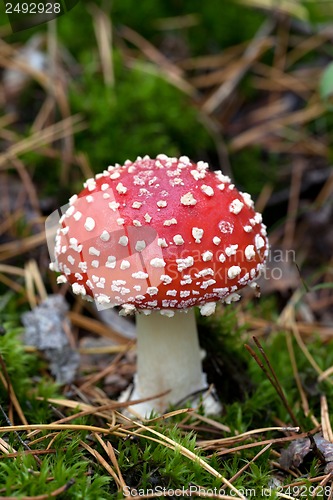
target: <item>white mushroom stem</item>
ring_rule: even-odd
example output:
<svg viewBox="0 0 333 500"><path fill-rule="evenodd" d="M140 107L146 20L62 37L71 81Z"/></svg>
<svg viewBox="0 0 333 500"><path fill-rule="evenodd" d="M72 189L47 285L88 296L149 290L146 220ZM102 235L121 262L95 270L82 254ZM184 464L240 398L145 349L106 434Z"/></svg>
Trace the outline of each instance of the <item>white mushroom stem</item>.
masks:
<svg viewBox="0 0 333 500"><path fill-rule="evenodd" d="M134 380L134 389L131 395L131 400L149 397L169 391L166 395L133 406L133 410L144 417L149 416L152 410L159 413L165 412L170 404L177 404L184 400L198 391L204 391L207 387L206 375L202 372L201 357L195 318L193 307L186 313L176 312L173 317L166 317L157 312L153 312L147 316L143 314L137 315L137 373Z"/></svg>

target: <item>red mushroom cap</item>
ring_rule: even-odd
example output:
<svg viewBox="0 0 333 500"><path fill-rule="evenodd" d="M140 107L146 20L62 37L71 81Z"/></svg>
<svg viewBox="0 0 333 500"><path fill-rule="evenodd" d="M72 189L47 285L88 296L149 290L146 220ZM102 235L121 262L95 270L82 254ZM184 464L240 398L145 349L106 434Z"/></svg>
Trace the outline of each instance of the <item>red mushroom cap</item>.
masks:
<svg viewBox="0 0 333 500"><path fill-rule="evenodd" d="M61 218L56 238L54 269L61 271L63 275L58 278L58 282L70 281L74 293L92 297L100 307L122 306L124 313L140 310L160 309L162 313L171 315L173 310L182 310L194 306L201 306L201 313L207 315L214 311L216 301L228 302L240 298L235 292L258 277L268 254L268 242L261 215L255 212L251 198L248 194L239 192L227 177L219 171L210 171L206 162L192 163L187 157L171 158L160 154L156 159L139 158L134 162L126 161L124 166L116 165L86 181L80 194L71 198L69 208Z"/></svg>

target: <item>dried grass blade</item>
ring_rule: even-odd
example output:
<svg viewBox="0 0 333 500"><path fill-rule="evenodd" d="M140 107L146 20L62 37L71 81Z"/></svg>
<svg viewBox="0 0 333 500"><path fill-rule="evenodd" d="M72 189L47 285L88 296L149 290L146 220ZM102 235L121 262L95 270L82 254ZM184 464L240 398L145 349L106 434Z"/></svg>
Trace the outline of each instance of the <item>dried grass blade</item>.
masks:
<svg viewBox="0 0 333 500"><path fill-rule="evenodd" d="M15 281L2 274L0 274L0 281L5 284L8 288L10 288L17 293L21 294L22 292L24 295L25 289Z"/></svg>
<svg viewBox="0 0 333 500"><path fill-rule="evenodd" d="M320 401L321 405L321 421L323 436L326 440L332 443L333 443L333 433L330 421L329 410L326 396L325 395L321 395Z"/></svg>
<svg viewBox="0 0 333 500"><path fill-rule="evenodd" d="M29 261L25 266L25 284L26 292L29 304L31 309L34 309L37 305L37 300L33 284L33 277L31 272L30 263Z"/></svg>
<svg viewBox="0 0 333 500"><path fill-rule="evenodd" d="M250 443L232 448L224 449L220 451L216 452L216 455L221 456L232 453L259 446L263 446L269 444L281 443L288 442L292 441L296 439L295 436L287 436L287 437L271 439L269 440L264 440ZM304 433L299 436L299 438L306 437L309 435L306 433Z"/></svg>
<svg viewBox="0 0 333 500"><path fill-rule="evenodd" d="M300 429L299 427L279 427L269 427L265 428L253 429L244 433L236 435L237 436L223 438L219 439L209 440L205 440L199 441L200 448L206 446L210 444L223 444L226 446L229 444L231 444L242 441L246 439L251 436L261 434L267 432L277 431L284 432L294 432L298 433Z"/></svg>
<svg viewBox="0 0 333 500"><path fill-rule="evenodd" d="M293 323L290 328L300 348L308 360L311 365L320 377L321 374L322 376L323 371L316 362L306 346L299 333L296 323L293 322ZM326 380L331 383L333 383L330 379Z"/></svg>
<svg viewBox="0 0 333 500"><path fill-rule="evenodd" d="M93 347L79 347L78 351L79 351L80 354L90 354L94 355L107 354L112 354L125 353L129 351L130 350L128 346L124 344L125 345L121 344L115 346L113 345L98 347L99 346Z"/></svg>
<svg viewBox="0 0 333 500"><path fill-rule="evenodd" d="M41 85L44 89L48 88L50 83L47 74L34 68L23 60L20 56L17 51L7 44L4 41L0 40L0 46L2 50L0 52L0 66L7 68L13 69L14 68L19 71L25 73L29 75Z"/></svg>
<svg viewBox="0 0 333 500"><path fill-rule="evenodd" d="M179 67L186 71L190 70L200 70L207 71L222 67L230 63L233 59L237 59L241 56L248 45L248 41L245 41L231 47L226 47L222 53L200 56L193 58L192 57L183 60L178 63Z"/></svg>
<svg viewBox="0 0 333 500"><path fill-rule="evenodd" d="M24 254L26 252L44 243L46 238L45 232L43 231L39 233L25 238L21 240L16 240L9 243L5 243L0 246L0 261L8 259L18 255Z"/></svg>
<svg viewBox="0 0 333 500"><path fill-rule="evenodd" d="M22 269L18 267L4 264L0 264L0 271L1 273L5 273L15 275L22 277L24 277L25 273L26 272Z"/></svg>
<svg viewBox="0 0 333 500"><path fill-rule="evenodd" d="M20 209L10 214L6 214L6 218L0 225L0 235L3 234L11 228L23 215L23 211ZM1 200L1 203L0 208L3 216L5 211L3 205L3 200Z"/></svg>
<svg viewBox="0 0 333 500"><path fill-rule="evenodd" d="M192 408L185 408L183 409L175 410L164 414L160 416L150 419L145 419L145 423L148 424L149 422L149 424L163 420L182 414L187 413L185 414L191 413L192 416L193 412Z"/></svg>
<svg viewBox="0 0 333 500"><path fill-rule="evenodd" d="M23 162L16 158L12 158L11 162L12 162L20 177L23 185L28 196L31 206L39 217L41 217L41 213L40 204L35 185Z"/></svg>
<svg viewBox="0 0 333 500"><path fill-rule="evenodd" d="M323 489L330 481L331 483L331 485L329 495L327 496L327 500L330 500L332 497L332 473L329 473L324 477L316 487L313 492L311 496L313 498L315 498L317 495L318 493L321 497L323 493Z"/></svg>
<svg viewBox="0 0 333 500"><path fill-rule="evenodd" d="M306 54L314 50L322 45L332 38L332 28L330 24L328 26L320 30L320 32L310 37L302 38L301 42L291 51L287 54L286 66L287 68L293 66L295 63L297 61Z"/></svg>
<svg viewBox="0 0 333 500"><path fill-rule="evenodd" d="M333 366L331 366L323 372L318 376L318 382L321 382L333 374Z"/></svg>
<svg viewBox="0 0 333 500"><path fill-rule="evenodd" d="M27 425L28 423L27 419L26 419L22 409L16 395L13 387L10 381L9 375L8 375L5 363L1 354L0 355L0 363L2 371L2 373L0 370L0 379L2 383L8 392L9 398L18 415L20 419L23 424Z"/></svg>
<svg viewBox="0 0 333 500"><path fill-rule="evenodd" d="M190 490L177 489L173 490L167 490L159 492L153 493L149 493L142 495L130 495L131 500L138 500L147 499L147 500L156 498L172 496L172 498L185 498L190 497L188 498L193 498L193 494L195 494L195 498L204 498L220 500L234 500L234 496L216 494L211 492L206 492L202 489L197 488L194 492Z"/></svg>
<svg viewBox="0 0 333 500"><path fill-rule="evenodd" d="M48 127L41 131L39 131L9 147L8 150L0 155L0 170L5 170L8 168L7 161L19 155L39 148L64 137L74 129L78 131L82 130L87 127L84 125L82 117L79 115L74 115Z"/></svg>
<svg viewBox="0 0 333 500"><path fill-rule="evenodd" d="M265 65L264 63L257 62L254 68L254 71L264 77L273 82L276 81L280 81L283 86L287 89L293 88L293 91L305 92L309 92L312 88L311 86L313 82L303 78L299 75L291 73L287 73L277 67Z"/></svg>
<svg viewBox="0 0 333 500"><path fill-rule="evenodd" d="M35 118L30 129L32 133L35 133L44 129L54 109L54 96L48 95L47 95L43 103L40 108L40 109Z"/></svg>
<svg viewBox="0 0 333 500"><path fill-rule="evenodd" d="M237 472L234 476L231 477L229 481L232 483L233 482L240 477L247 468L253 463L263 454L270 448L272 444L270 443L269 443L261 450L249 461L239 470ZM222 488L223 489L225 489L226 488L225 484Z"/></svg>
<svg viewBox="0 0 333 500"><path fill-rule="evenodd" d="M103 428L95 426L91 426L82 424L63 424L27 424L29 425L0 426L0 432L3 433L18 431L43 430L59 430L57 431L66 430L72 430L93 432L97 432L105 434L110 434L116 429L118 429L118 425L114 428L111 427L107 428Z"/></svg>
<svg viewBox="0 0 333 500"><path fill-rule="evenodd" d="M288 204L287 215L287 219L285 225L285 231L283 240L282 245L285 250L289 249L293 247L293 243L295 234L297 215L299 205L302 179L304 167L302 160L299 160L293 164L292 169L291 183L290 187Z"/></svg>
<svg viewBox="0 0 333 500"><path fill-rule="evenodd" d="M273 40L268 38L268 35L272 32L275 25L275 21L269 19L263 23L263 24L258 31L252 41L248 46L244 53L243 59L243 63L240 68L231 81L228 81L222 84L210 97L203 106L204 111L209 114L213 113L232 93L251 66L262 54L265 51L273 45Z"/></svg>
<svg viewBox="0 0 333 500"><path fill-rule="evenodd" d="M29 450L20 451L13 453L9 453L4 456L0 457L0 459L7 458L20 458L27 455L33 455L37 458L39 455L56 454L58 450L47 447L47 449L39 450Z"/></svg>
<svg viewBox="0 0 333 500"><path fill-rule="evenodd" d="M300 395L303 410L305 416L308 416L310 411L308 401L299 376L297 365L295 354L292 343L291 338L289 330L286 334L286 341L292 368L297 387Z"/></svg>
<svg viewBox="0 0 333 500"><path fill-rule="evenodd" d="M285 127L293 125L302 125L324 114L326 110L323 104L319 102L315 102L304 109L299 110L273 120L268 123L266 122L243 132L233 139L230 146L233 152L240 150L249 145L257 142L266 138L268 134L276 133Z"/></svg>
<svg viewBox="0 0 333 500"><path fill-rule="evenodd" d="M0 496L0 500L49 500L50 498L54 498L64 493L69 490L70 487L75 483L74 479L70 479L66 484L49 493L40 495L32 496L22 496L18 497L6 496L7 497Z"/></svg>
<svg viewBox="0 0 333 500"><path fill-rule="evenodd" d="M107 443L108 453L116 470L118 474L119 479L122 485L122 486L123 491L126 486L126 484L120 470L118 462L116 458L114 450L109 440Z"/></svg>
<svg viewBox="0 0 333 500"><path fill-rule="evenodd" d="M63 399L58 399L48 398L47 401L56 404L67 407L72 408L80 409L95 412L96 407L83 403L76 401L69 400ZM155 398L163 396L170 391L166 391L165 393L161 393L155 396L149 398L145 398L136 400L128 401L123 402L117 401L112 402L107 405L109 409L116 411L122 408L126 408L131 405L139 404L139 403L148 401ZM41 398L36 398L39 399Z"/></svg>
<svg viewBox="0 0 333 500"><path fill-rule="evenodd" d="M276 492L276 494L279 498L283 498L287 500L300 500L295 497L290 496L280 492Z"/></svg>
<svg viewBox="0 0 333 500"><path fill-rule="evenodd" d="M2 129L14 123L17 117L16 116L14 113L10 113L0 117L0 129Z"/></svg>
<svg viewBox="0 0 333 500"><path fill-rule="evenodd" d="M186 81L183 75L183 71L176 65L170 61L153 45L138 33L126 26L124 26L121 31L121 36L140 49L145 56L156 65L159 70L164 73L168 80L185 93L192 96L196 96L196 89Z"/></svg>
<svg viewBox="0 0 333 500"><path fill-rule="evenodd" d="M80 391L83 392L90 386L95 385L100 380L104 378L109 374L115 372L117 367L118 362L123 358L124 354L123 352L119 352L113 360L111 364L105 367L105 368L89 377L85 382L80 385Z"/></svg>
<svg viewBox="0 0 333 500"><path fill-rule="evenodd" d="M118 492L122 490L122 485L117 475L112 468L100 454L97 450L95 450L92 448L87 444L82 441L81 442L81 446L87 450L97 461L104 467L114 480L115 481L118 488Z"/></svg>
<svg viewBox="0 0 333 500"><path fill-rule="evenodd" d="M41 275L39 269L35 260L31 260L30 263L30 270L37 290L40 298L40 300L45 300L47 297L47 292Z"/></svg>
<svg viewBox="0 0 333 500"><path fill-rule="evenodd" d="M105 85L108 87L113 87L115 82L112 51L112 25L109 16L95 5L93 3L90 8L93 18L93 22L95 34L97 41L100 57L104 81Z"/></svg>
<svg viewBox="0 0 333 500"><path fill-rule="evenodd" d="M121 473L117 459L110 441L106 441L108 442L106 444L98 434L94 434L96 438L99 442L109 457L117 474L117 475L122 492L126 488L126 484Z"/></svg>
<svg viewBox="0 0 333 500"><path fill-rule="evenodd" d="M321 207L330 199L333 194L333 172L332 172L317 196L314 203L314 207Z"/></svg>
<svg viewBox="0 0 333 500"><path fill-rule="evenodd" d="M231 432L230 428L227 426L219 422L205 416L199 414L195 412L194 412L190 415L194 418L198 418L197 419L210 425L215 428L220 430L224 432Z"/></svg>
<svg viewBox="0 0 333 500"><path fill-rule="evenodd" d="M123 336L119 333L112 329L109 325L105 325L101 323L101 322L72 311L68 313L69 318L73 325L83 328L96 334L110 339L118 343L118 344L127 345L130 350L131 344L126 337Z"/></svg>
<svg viewBox="0 0 333 500"><path fill-rule="evenodd" d="M94 415L101 417L109 421L112 417L108 414L105 412L109 411L113 411L115 405L116 404L113 403L109 404L103 405L99 407L95 407L90 410L83 410L77 413L67 416L52 423L57 424L61 424L70 422L72 420L83 417L83 416Z"/></svg>

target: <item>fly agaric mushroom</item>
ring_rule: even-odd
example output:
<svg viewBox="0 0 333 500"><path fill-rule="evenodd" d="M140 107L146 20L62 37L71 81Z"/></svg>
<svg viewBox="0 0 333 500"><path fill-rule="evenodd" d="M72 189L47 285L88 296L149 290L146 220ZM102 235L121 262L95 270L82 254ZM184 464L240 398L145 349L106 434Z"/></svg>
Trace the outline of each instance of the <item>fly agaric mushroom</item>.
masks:
<svg viewBox="0 0 333 500"><path fill-rule="evenodd" d="M268 255L268 242L261 215L255 212L250 195L238 191L229 178L220 171L209 171L207 163L201 161L194 165L187 157L173 158L158 154L156 159L138 157L134 162L127 160L123 166L115 165L85 182L83 191L71 198L69 207L60 219L55 246L55 260L50 267L62 273L57 283L70 282L74 293L94 300L98 308L120 306L120 314L126 315L137 312L137 374L134 381L134 389L131 399L146 398L169 391L164 396L135 406L135 410L144 416L152 410L163 412L170 403L175 404L196 392L202 391L207 387L206 376L202 371L199 346L193 306L198 306L202 315L207 316L214 312L217 302L229 303L240 299L237 291L257 278Z"/></svg>

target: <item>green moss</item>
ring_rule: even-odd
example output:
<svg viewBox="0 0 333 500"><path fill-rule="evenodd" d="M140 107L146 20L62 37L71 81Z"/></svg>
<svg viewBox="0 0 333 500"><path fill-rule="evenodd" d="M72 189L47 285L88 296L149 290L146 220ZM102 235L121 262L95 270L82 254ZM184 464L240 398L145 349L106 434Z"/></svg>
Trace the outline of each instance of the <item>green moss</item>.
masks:
<svg viewBox="0 0 333 500"><path fill-rule="evenodd" d="M10 459L0 461L0 483L7 496L18 495L32 496L44 493L50 493L60 488L68 486L68 494L65 490L60 498L90 500L101 499L101 500L110 498L107 493L108 485L111 481L111 477L98 475L92 465L84 456L79 448L81 437L79 433L75 434L65 432L61 434L61 442L56 443L57 450L55 454L53 446L48 456L43 456L40 465L32 455L23 455L16 460Z"/></svg>
<svg viewBox="0 0 333 500"><path fill-rule="evenodd" d="M50 417L50 409L48 405L36 398L40 398L55 397L58 393L58 388L51 379L41 378L37 375L41 369L45 364L42 358L36 354L31 354L26 352L20 340L22 333L22 328L17 326L12 322L4 322L2 328L2 334L0 337L0 354L12 385L15 393L22 407L24 413L27 419L37 422L46 422ZM0 383L0 398L3 402L8 400L8 394L6 389Z"/></svg>
<svg viewBox="0 0 333 500"><path fill-rule="evenodd" d="M242 190L251 193L252 197L258 195L261 191L265 183L275 184L278 172L278 163L282 161L275 154L265 154L260 146L252 146L232 154L232 169L237 186Z"/></svg>
<svg viewBox="0 0 333 500"><path fill-rule="evenodd" d="M205 156L205 149L213 149L212 140L199 121L197 112L189 103L185 95L156 74L143 72L140 68L125 69L117 56L115 60L116 82L114 90L106 88L101 75L95 72L94 68L85 71L81 81L73 83L70 96L73 112L83 112L88 124L88 129L76 135L76 145L78 149L88 151L95 172L100 171L112 162L120 162L148 154L153 157L162 152L171 156L183 154L199 158Z"/></svg>

